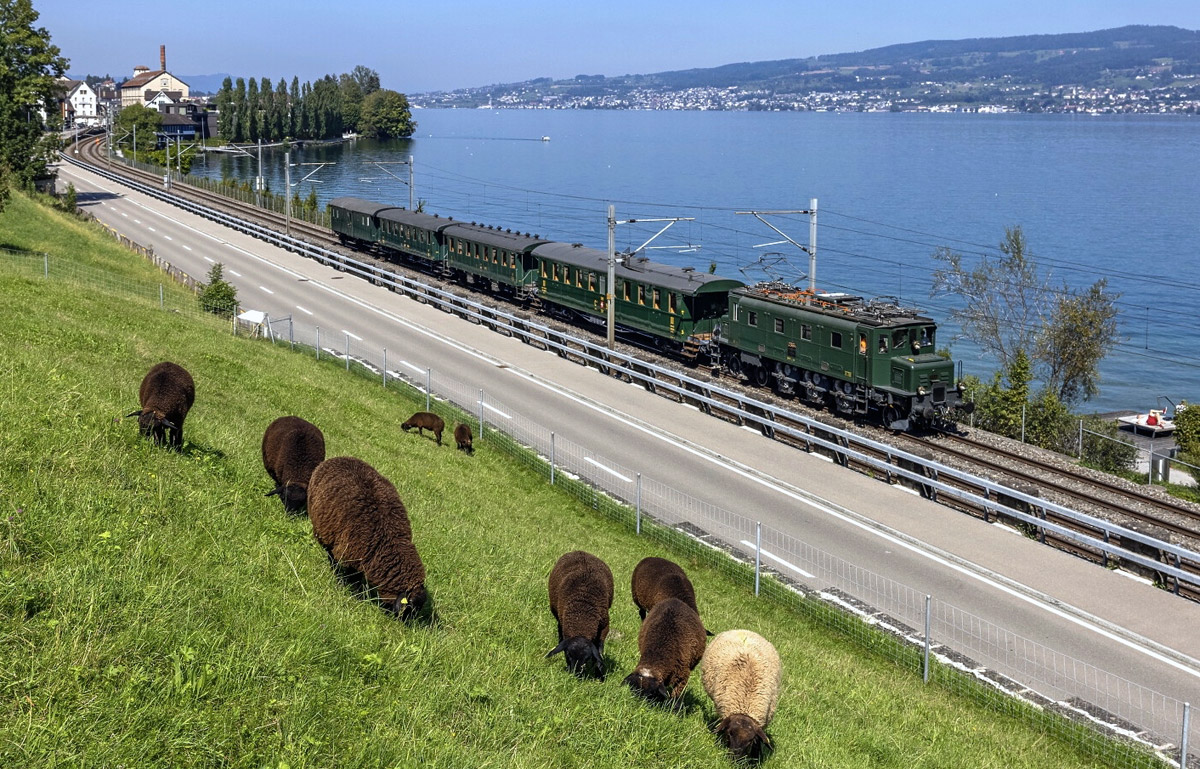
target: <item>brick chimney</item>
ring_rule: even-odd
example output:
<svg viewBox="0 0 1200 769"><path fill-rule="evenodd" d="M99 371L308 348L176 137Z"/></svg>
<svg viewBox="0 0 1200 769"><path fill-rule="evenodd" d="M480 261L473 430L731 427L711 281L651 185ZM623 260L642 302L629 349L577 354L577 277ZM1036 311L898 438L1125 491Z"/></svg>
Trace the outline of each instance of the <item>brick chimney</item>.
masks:
<svg viewBox="0 0 1200 769"><path fill-rule="evenodd" d="M160 45L160 68L162 71L166 71L166 62L165 45Z"/></svg>

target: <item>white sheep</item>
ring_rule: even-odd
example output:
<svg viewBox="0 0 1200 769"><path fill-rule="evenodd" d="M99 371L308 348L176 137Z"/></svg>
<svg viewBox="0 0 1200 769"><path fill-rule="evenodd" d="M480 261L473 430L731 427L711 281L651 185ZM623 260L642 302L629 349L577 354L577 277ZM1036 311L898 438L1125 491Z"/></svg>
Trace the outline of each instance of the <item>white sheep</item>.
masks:
<svg viewBox="0 0 1200 769"><path fill-rule="evenodd" d="M749 630L733 629L718 634L709 642L702 661L702 685L714 703L719 721L716 731L735 758L761 758L764 747L770 748L770 741L764 730L774 715L778 701L781 681L781 659L775 647L763 637Z"/></svg>

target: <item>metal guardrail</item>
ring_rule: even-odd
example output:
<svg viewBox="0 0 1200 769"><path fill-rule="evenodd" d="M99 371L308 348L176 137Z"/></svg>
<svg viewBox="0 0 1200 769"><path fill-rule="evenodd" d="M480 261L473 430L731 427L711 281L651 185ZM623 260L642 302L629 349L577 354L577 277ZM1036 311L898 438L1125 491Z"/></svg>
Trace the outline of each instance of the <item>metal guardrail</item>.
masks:
<svg viewBox="0 0 1200 769"><path fill-rule="evenodd" d="M662 390L698 405L707 412L718 411L759 426L766 434L780 433L805 443L810 449L814 445L895 476L902 477L947 496L998 513L1121 560L1137 564L1200 589L1200 575L1179 568L1186 561L1200 568L1200 553L1179 546L885 444L659 366L443 290L171 194L63 154L63 159L144 193L273 244L436 305L484 325L567 356L579 358L610 374L615 371L655 392ZM1017 500L1103 533L1103 539L1091 536L997 502L992 495ZM1175 566L1110 543L1113 535L1123 542L1137 542L1174 558ZM967 491L941 481L942 477L953 479L981 490L982 494ZM922 469L919 473L890 462L895 457ZM864 452L873 451L889 458L886 462ZM716 400L714 393L738 405ZM794 428L782 421L803 425L804 429Z"/></svg>

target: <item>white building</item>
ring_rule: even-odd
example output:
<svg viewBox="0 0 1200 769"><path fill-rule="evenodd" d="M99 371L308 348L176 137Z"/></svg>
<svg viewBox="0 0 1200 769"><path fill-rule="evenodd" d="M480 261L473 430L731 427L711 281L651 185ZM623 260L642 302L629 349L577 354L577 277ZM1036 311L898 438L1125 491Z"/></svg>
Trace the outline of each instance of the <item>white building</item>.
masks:
<svg viewBox="0 0 1200 769"><path fill-rule="evenodd" d="M63 117L69 119L73 116L74 125L87 126L97 125L101 122L98 105L98 98L96 93L85 81L67 81L68 90L64 108L68 114Z"/></svg>

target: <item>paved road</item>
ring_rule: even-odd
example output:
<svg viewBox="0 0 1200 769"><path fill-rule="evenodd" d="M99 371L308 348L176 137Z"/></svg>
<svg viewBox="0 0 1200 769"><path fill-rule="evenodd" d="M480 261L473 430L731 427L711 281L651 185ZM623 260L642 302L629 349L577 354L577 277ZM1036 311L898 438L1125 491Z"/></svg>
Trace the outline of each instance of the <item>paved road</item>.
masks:
<svg viewBox="0 0 1200 769"><path fill-rule="evenodd" d="M214 261L226 264L226 277L237 286L243 306L320 325L326 343L341 349L349 332L352 352L362 352L378 362L380 348L387 347L389 368L434 369L487 390L487 402L502 403L504 412L523 414L619 465L780 531L866 570L855 578L870 584L874 574L894 580L1046 646L1178 700L1200 702L1200 640L1192 630L1200 625L1200 605L1176 598L1122 574L1111 572L1039 545L1003 528L971 519L906 492L761 437L756 431L734 426L462 320L194 216L73 167L60 168L60 183L74 182L86 210L189 273L202 277ZM1088 674L1069 671L1066 679Z"/></svg>

